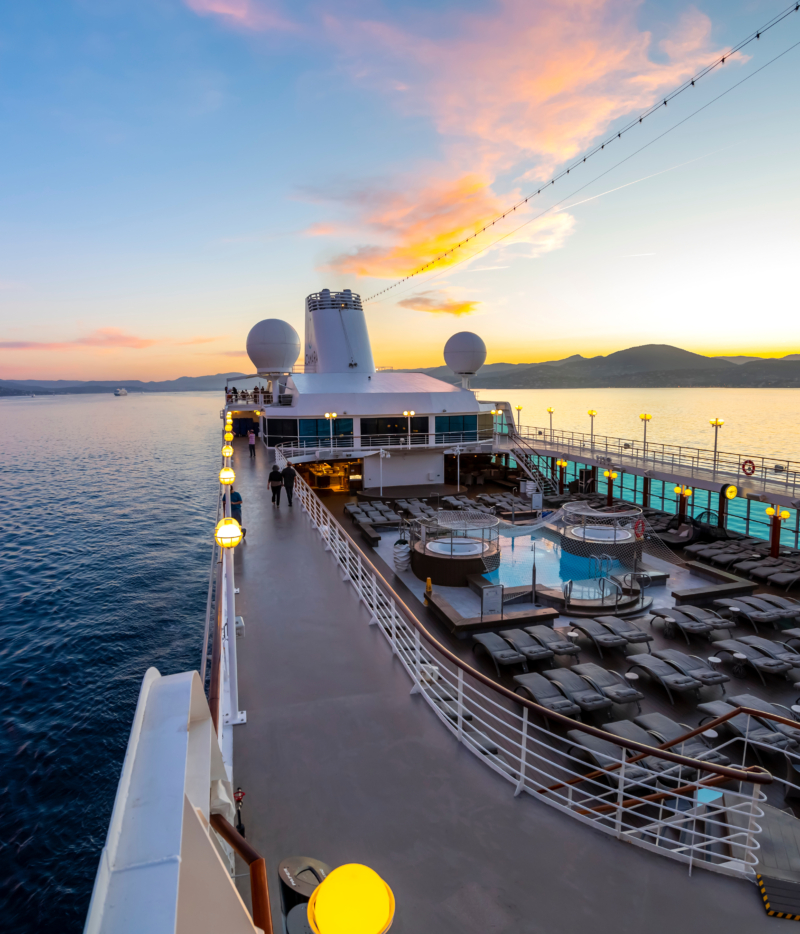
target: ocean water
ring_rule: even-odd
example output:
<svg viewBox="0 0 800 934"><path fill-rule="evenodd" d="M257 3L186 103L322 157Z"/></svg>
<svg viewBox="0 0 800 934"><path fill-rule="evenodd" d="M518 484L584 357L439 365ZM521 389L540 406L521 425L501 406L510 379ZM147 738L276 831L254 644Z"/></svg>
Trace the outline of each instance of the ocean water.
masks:
<svg viewBox="0 0 800 934"><path fill-rule="evenodd" d="M209 393L167 395L71 396L0 400L0 484L4 511L0 544L0 687L2 723L0 734L0 929L9 934L81 931L109 818L142 676L151 664L165 674L199 667L217 487L220 396Z"/></svg>
<svg viewBox="0 0 800 934"><path fill-rule="evenodd" d="M0 928L12 934L72 934L82 929L142 677L150 664L167 673L199 667L216 496L221 398L217 393L187 394L66 396L0 400L0 481L4 510L0 548L0 679L2 726L0 733ZM791 390L603 390L501 390L479 394L523 405L523 421L546 426L546 406L555 407L554 427L579 429L588 427L587 408L598 409L597 432L638 437L640 410L653 413L648 440L700 445L712 443L708 417L724 417L724 449L800 458L800 394ZM526 583L532 562L530 539L515 541L507 573ZM542 577L558 574L556 552L537 547L537 566Z"/></svg>
<svg viewBox="0 0 800 934"><path fill-rule="evenodd" d="M800 460L800 389L634 389L594 388L590 389L526 390L515 389L477 390L478 396L482 401L507 401L514 405L522 405L521 422L525 425L549 428L548 406L554 408L553 429L560 430L590 432L589 409L597 410L593 428L596 434L635 439L642 439L642 425L638 414L645 412L653 415L647 430L648 443L676 444L713 449L714 431L709 424L710 419L719 417L725 421L719 432L719 451L758 454L778 458Z"/></svg>

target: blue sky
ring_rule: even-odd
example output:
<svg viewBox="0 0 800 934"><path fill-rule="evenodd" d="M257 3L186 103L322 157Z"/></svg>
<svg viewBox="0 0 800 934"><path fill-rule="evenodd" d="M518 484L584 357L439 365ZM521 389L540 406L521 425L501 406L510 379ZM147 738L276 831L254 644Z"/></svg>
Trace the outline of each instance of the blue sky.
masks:
<svg viewBox="0 0 800 934"><path fill-rule="evenodd" d="M261 317L285 317L301 332L303 297L321 287L352 288L367 297L430 261L567 164L783 8L782 3L640 3L607 1L278 4L253 0L42 0L34 4L6 4L0 12L0 272L0 378L164 378L242 368L245 333ZM800 39L798 13L712 74L511 219L532 222L498 244L511 221L496 226L477 257L456 249L450 264L416 277L366 307L379 365L437 365L447 336L466 327L484 336L491 361L544 360L576 353L594 355L645 342L674 343L700 352L782 354L800 350L795 342L798 185L796 178L798 48L618 168L618 162ZM609 173L537 221L532 217L610 168Z"/></svg>

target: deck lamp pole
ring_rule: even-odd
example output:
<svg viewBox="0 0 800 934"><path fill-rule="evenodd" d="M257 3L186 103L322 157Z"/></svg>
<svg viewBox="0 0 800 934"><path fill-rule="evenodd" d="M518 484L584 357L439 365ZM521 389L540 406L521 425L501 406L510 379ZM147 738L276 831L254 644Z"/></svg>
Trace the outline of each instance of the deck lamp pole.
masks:
<svg viewBox="0 0 800 934"><path fill-rule="evenodd" d="M675 493L678 497L678 515L679 524L683 524L686 518L688 500L692 493L692 489L683 485L679 485L674 488Z"/></svg>
<svg viewBox="0 0 800 934"><path fill-rule="evenodd" d="M605 470L604 475L608 482L607 506L613 506L613 482L619 476L614 470Z"/></svg>
<svg viewBox="0 0 800 934"><path fill-rule="evenodd" d="M647 453L647 426L652 417L650 413L643 413L639 416L643 426L643 460L646 461Z"/></svg>
<svg viewBox="0 0 800 934"><path fill-rule="evenodd" d="M333 451L333 422L337 417L337 413L333 412L334 413L325 413L325 418L329 421L330 441L330 447Z"/></svg>
<svg viewBox="0 0 800 934"><path fill-rule="evenodd" d="M563 495L564 489L566 470L568 463L565 459L560 459L555 462L559 468L559 495Z"/></svg>
<svg viewBox="0 0 800 934"><path fill-rule="evenodd" d="M718 436L718 429L723 426L724 420L717 418L714 419L710 420L710 424L714 429L714 445L713 468L714 475L716 474L717 466Z"/></svg>
<svg viewBox="0 0 800 934"><path fill-rule="evenodd" d="M774 558L778 557L780 546L780 538L781 522L787 520L790 516L789 510L782 510L777 506L771 506L766 509L766 513L770 518L770 557Z"/></svg>
<svg viewBox="0 0 800 934"><path fill-rule="evenodd" d="M383 449L380 449L379 453L380 471L380 496L383 497L383 479L382 475L383 467L382 468L384 458L390 458L391 454Z"/></svg>
<svg viewBox="0 0 800 934"><path fill-rule="evenodd" d="M594 418L597 414L596 410L591 409L587 411L591 421L590 438L591 448L593 451L594 443Z"/></svg>
<svg viewBox="0 0 800 934"><path fill-rule="evenodd" d="M546 410L549 416L550 439L551 443L554 441L553 435L553 418L554 408L549 406Z"/></svg>
<svg viewBox="0 0 800 934"><path fill-rule="evenodd" d="M408 444L409 450L411 446L411 419L415 414L415 410L407 410L403 413L407 418L407 422Z"/></svg>
<svg viewBox="0 0 800 934"><path fill-rule="evenodd" d="M514 407L517 413L517 428L518 434L520 431L520 426L521 428L520 419L521 418L520 414L523 407L522 405L516 405Z"/></svg>

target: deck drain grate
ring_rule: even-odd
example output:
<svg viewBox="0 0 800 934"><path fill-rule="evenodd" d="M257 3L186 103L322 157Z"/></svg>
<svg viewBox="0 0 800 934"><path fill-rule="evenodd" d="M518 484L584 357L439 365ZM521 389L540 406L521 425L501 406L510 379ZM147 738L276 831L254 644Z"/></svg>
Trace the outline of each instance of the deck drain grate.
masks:
<svg viewBox="0 0 800 934"><path fill-rule="evenodd" d="M756 874L756 879L766 912L770 916L791 920L800 921L800 885L795 883Z"/></svg>

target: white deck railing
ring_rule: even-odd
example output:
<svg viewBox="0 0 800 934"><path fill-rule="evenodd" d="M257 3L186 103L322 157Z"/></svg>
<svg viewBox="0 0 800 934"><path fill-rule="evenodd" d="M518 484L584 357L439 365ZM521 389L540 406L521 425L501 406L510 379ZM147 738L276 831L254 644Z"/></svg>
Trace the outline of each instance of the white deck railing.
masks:
<svg viewBox="0 0 800 934"><path fill-rule="evenodd" d="M587 825L678 861L730 875L752 878L758 861L759 802L766 799L759 785L773 780L764 770L717 766L678 755L673 750L643 746L549 712L497 685L434 640L299 475L295 482L296 495L325 544L371 613L371 624L377 625L413 683L412 693L420 693L444 726L467 748L513 786L515 795L525 792ZM583 736L603 739L634 754L630 760L594 755L595 771L590 771L578 740ZM544 714L578 732L570 740L537 721ZM286 463L280 449L275 452L280 468ZM724 791L714 786L726 782Z"/></svg>

